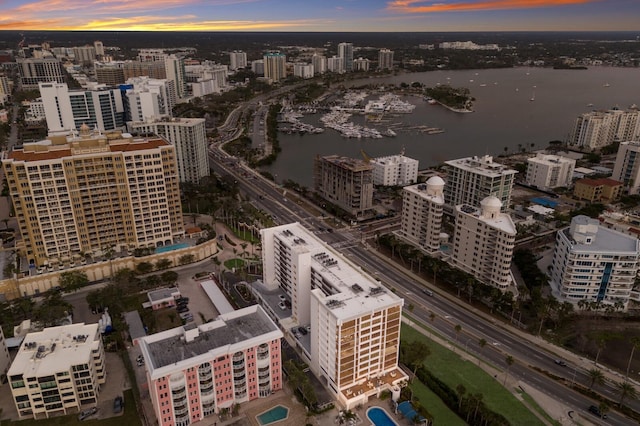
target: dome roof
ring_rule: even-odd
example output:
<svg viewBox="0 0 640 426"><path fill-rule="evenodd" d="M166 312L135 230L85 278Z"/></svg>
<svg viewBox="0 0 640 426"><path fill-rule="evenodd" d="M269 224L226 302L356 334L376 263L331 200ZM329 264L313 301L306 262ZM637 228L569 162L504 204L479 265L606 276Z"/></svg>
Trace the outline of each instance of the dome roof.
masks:
<svg viewBox="0 0 640 426"><path fill-rule="evenodd" d="M427 185L434 186L444 186L445 184L445 182L441 177L437 176L431 176L426 182Z"/></svg>
<svg viewBox="0 0 640 426"><path fill-rule="evenodd" d="M502 205L502 203L499 198L498 198L494 196L488 196L481 201L481 206L484 208L494 208L501 209Z"/></svg>

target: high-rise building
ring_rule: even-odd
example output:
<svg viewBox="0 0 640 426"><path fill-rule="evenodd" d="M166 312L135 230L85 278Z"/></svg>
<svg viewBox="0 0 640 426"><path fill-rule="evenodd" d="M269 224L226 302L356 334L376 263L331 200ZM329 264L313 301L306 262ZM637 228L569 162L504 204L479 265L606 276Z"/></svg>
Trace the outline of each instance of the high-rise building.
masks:
<svg viewBox="0 0 640 426"><path fill-rule="evenodd" d="M78 411L82 405L97 403L101 385L106 382L106 369L105 356L98 324L78 323L64 326L46 328L41 331L27 334L7 374L11 387L12 396L20 418L28 418L43 419L55 415L74 413Z"/></svg>
<svg viewBox="0 0 640 426"><path fill-rule="evenodd" d="M352 43L343 42L338 44L338 57L343 58L344 70L345 72L349 72L353 71L354 48Z"/></svg>
<svg viewBox="0 0 640 426"><path fill-rule="evenodd" d="M312 371L325 383L341 405L349 409L359 404L365 404L368 398L397 385L407 377L398 366L399 338L403 300L384 287L373 277L365 273L334 249L297 223L261 230L264 285L271 295L276 291L282 291L291 302L291 316L281 320L288 330L293 325L309 328L309 343L301 343L304 355Z"/></svg>
<svg viewBox="0 0 640 426"><path fill-rule="evenodd" d="M509 290L516 294L515 285L510 269L515 244L516 228L510 216L500 212L502 205L501 201L495 196L489 196L482 200L479 208L465 204L456 206L454 244L451 260L453 265L472 275L482 283L493 286L504 292Z"/></svg>
<svg viewBox="0 0 640 426"><path fill-rule="evenodd" d="M82 253L101 255L104 248L112 248L117 251L170 245L184 235L175 149L169 142L159 138L135 138L115 132L109 134L91 133L87 126L82 126L79 136L54 136L47 140L14 148L2 162L22 238L16 247L29 264L37 267L72 264L80 259Z"/></svg>
<svg viewBox="0 0 640 426"><path fill-rule="evenodd" d="M336 56L327 59L327 69L331 72L337 73L341 74L345 72L344 59L340 57Z"/></svg>
<svg viewBox="0 0 640 426"><path fill-rule="evenodd" d="M87 65L92 65L96 58L96 54L95 47L87 45L88 46L72 47L74 57L74 61L76 64Z"/></svg>
<svg viewBox="0 0 640 426"><path fill-rule="evenodd" d="M526 182L530 185L542 190L546 190L561 187L567 187L571 185L576 162L574 159L560 156L537 153L536 156L527 160Z"/></svg>
<svg viewBox="0 0 640 426"><path fill-rule="evenodd" d="M314 189L318 195L354 216L360 216L373 207L373 166L365 161L334 155L333 156L317 157L314 161Z"/></svg>
<svg viewBox="0 0 640 426"><path fill-rule="evenodd" d="M146 77L136 77L129 80L119 88L123 93L123 100L125 107L125 115L127 121L144 121L149 118L173 115L173 108L177 100L176 90L173 80L163 79L154 79Z"/></svg>
<svg viewBox="0 0 640 426"><path fill-rule="evenodd" d="M281 339L284 335L259 305L254 305L228 313L219 315L216 320L191 328L183 326L140 338L139 345L144 358L149 392L159 426L189 425L222 410L230 410L234 404L267 397L282 388L282 372Z"/></svg>
<svg viewBox="0 0 640 426"><path fill-rule="evenodd" d="M205 119L199 118L171 118L166 117L149 119L143 122L128 122L127 127L130 132L145 135L153 134L161 136L175 146L180 182L189 182L198 184L202 178L209 175L208 152L208 141L206 136Z"/></svg>
<svg viewBox="0 0 640 426"><path fill-rule="evenodd" d="M108 62L101 62L97 61L93 63L97 82L101 84L105 84L109 86L117 86L125 83L124 62L120 61Z"/></svg>
<svg viewBox="0 0 640 426"><path fill-rule="evenodd" d="M402 155L394 155L390 156L381 157L370 159L373 166L373 179L374 185L393 186L400 186L409 185L417 182L417 177L419 164L418 160L412 159Z"/></svg>
<svg viewBox="0 0 640 426"><path fill-rule="evenodd" d="M163 49L157 48L146 48L144 49L139 49L138 54L138 60L142 62L160 62L164 63L165 59L168 55Z"/></svg>
<svg viewBox="0 0 640 426"><path fill-rule="evenodd" d="M6 103L9 99L11 95L11 89L10 82L9 78L5 75L4 74L0 74L0 105Z"/></svg>
<svg viewBox="0 0 640 426"><path fill-rule="evenodd" d="M610 144L616 141L624 141L637 140L640 136L640 111L634 108L626 111L618 109L614 109L606 111L594 111L582 114L577 119L573 130L569 140L570 144L588 148L599 148Z"/></svg>
<svg viewBox="0 0 640 426"><path fill-rule="evenodd" d="M629 194L636 194L640 193L640 142L634 141L626 141L620 143L615 162L612 178L623 183L628 190Z"/></svg>
<svg viewBox="0 0 640 426"><path fill-rule="evenodd" d="M322 74L326 73L327 69L327 60L326 56L322 55L314 54L311 59L311 62L314 68L314 73L317 74Z"/></svg>
<svg viewBox="0 0 640 426"><path fill-rule="evenodd" d="M388 49L384 48L379 51L378 58L378 69L381 70L389 69L393 69L393 64L394 52Z"/></svg>
<svg viewBox="0 0 640 426"><path fill-rule="evenodd" d="M513 185L517 171L498 163L494 162L492 156L487 155L480 157L476 156L453 160L445 161L447 172L447 184L445 188L445 202L451 206L466 204L473 206L480 205L480 201L491 195L498 197L502 204L502 209L506 210L510 205Z"/></svg>
<svg viewBox="0 0 640 426"><path fill-rule="evenodd" d="M0 329L0 376L5 377L11 363L11 359L10 355L8 351L7 343L1 326Z"/></svg>
<svg viewBox="0 0 640 426"><path fill-rule="evenodd" d="M433 253L438 251L440 247L444 199L443 190L445 183L443 179L438 176L432 176L426 183L403 187L403 200L401 230L401 236L411 244L425 251Z"/></svg>
<svg viewBox="0 0 640 426"><path fill-rule="evenodd" d="M258 59L260 60L255 60L251 62L251 66L252 72L259 76L264 76L265 72L265 61L262 59Z"/></svg>
<svg viewBox="0 0 640 426"><path fill-rule="evenodd" d="M17 58L18 70L20 77L20 86L22 90L38 90L38 84L42 82L47 83L55 82L56 83L65 83L65 74L59 59L52 57L47 57L43 58Z"/></svg>
<svg viewBox="0 0 640 426"><path fill-rule="evenodd" d="M170 55L165 58L166 79L174 82L176 93L176 99L183 99L186 95L186 90L187 88L185 76L185 67L183 59L178 57L175 55Z"/></svg>
<svg viewBox="0 0 640 426"><path fill-rule="evenodd" d="M245 68L247 67L247 56L246 52L235 50L230 53L230 64L229 69L234 71L238 69Z"/></svg>
<svg viewBox="0 0 640 426"><path fill-rule="evenodd" d="M314 74L314 69L312 64L302 63L294 63L294 73L293 71L294 76L305 79L312 78L313 78Z"/></svg>
<svg viewBox="0 0 640 426"><path fill-rule="evenodd" d="M263 59L264 61L264 76L273 82L277 82L285 78L286 78L286 57L284 54L271 52L264 55Z"/></svg>
<svg viewBox="0 0 640 426"><path fill-rule="evenodd" d="M167 77L166 69L164 61L125 61L123 64L123 68L125 81L137 77L147 77L153 79L166 79Z"/></svg>
<svg viewBox="0 0 640 426"><path fill-rule="evenodd" d="M353 71L361 71L365 72L369 71L370 67L370 59L360 57L354 60L353 61Z"/></svg>
<svg viewBox="0 0 640 426"><path fill-rule="evenodd" d="M631 292L640 266L640 240L634 235L627 235L601 226L598 220L580 215L572 219L570 227L558 232L552 261L550 283L553 295L560 300L575 303L593 302L605 305L619 305L626 310Z"/></svg>
<svg viewBox="0 0 640 426"><path fill-rule="evenodd" d="M104 85L93 84L88 86L86 90L69 90L66 83L40 83L39 87L45 111L45 115L49 132L55 132L77 130L84 125L103 131L115 130L124 128L124 107L120 90L108 88Z"/></svg>
<svg viewBox="0 0 640 426"><path fill-rule="evenodd" d="M94 43L95 54L100 58L101 58L105 55L105 51L104 46L102 41L96 40Z"/></svg>

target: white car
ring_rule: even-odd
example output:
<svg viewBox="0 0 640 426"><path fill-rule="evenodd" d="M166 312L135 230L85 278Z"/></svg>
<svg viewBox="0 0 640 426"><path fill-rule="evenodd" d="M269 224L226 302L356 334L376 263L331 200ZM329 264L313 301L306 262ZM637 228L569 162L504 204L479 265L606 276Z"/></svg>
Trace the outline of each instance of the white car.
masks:
<svg viewBox="0 0 640 426"><path fill-rule="evenodd" d="M279 308L284 311L285 310L287 309L285 304L283 304L285 303L281 301L278 305Z"/></svg>

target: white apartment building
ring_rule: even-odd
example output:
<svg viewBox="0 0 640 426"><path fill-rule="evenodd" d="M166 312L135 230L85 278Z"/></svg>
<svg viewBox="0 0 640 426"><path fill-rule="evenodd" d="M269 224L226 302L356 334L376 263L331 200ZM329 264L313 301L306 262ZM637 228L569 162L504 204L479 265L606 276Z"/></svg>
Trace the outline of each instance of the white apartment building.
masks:
<svg viewBox="0 0 640 426"><path fill-rule="evenodd" d="M368 72L370 69L370 60L366 58L359 57L359 58L353 60L353 71L359 71Z"/></svg>
<svg viewBox="0 0 640 426"><path fill-rule="evenodd" d="M381 157L370 159L373 166L373 181L374 185L392 186L400 186L409 185L417 182L418 169L419 165L419 161L402 155L396 155Z"/></svg>
<svg viewBox="0 0 640 426"><path fill-rule="evenodd" d="M37 90L39 82L48 83L54 82L57 83L65 83L65 77L62 65L59 59L52 57L45 57L41 58L17 58L16 61L18 66L18 70L20 78L20 86L22 90Z"/></svg>
<svg viewBox="0 0 640 426"><path fill-rule="evenodd" d="M294 76L305 79L312 78L313 78L314 74L314 68L312 64L300 63L294 63L293 67L294 71Z"/></svg>
<svg viewBox="0 0 640 426"><path fill-rule="evenodd" d="M553 295L558 299L576 304L581 301L610 305L620 304L626 310L632 288L640 266L640 241L637 237L624 234L601 226L598 220L581 215L573 218L570 227L558 232L551 269L550 283Z"/></svg>
<svg viewBox="0 0 640 426"><path fill-rule="evenodd" d="M174 106L177 100L175 86L173 80L163 79L154 79L146 77L136 77L128 80L127 83L132 88L126 89L123 100L126 105L126 121L144 121L149 117L172 116Z"/></svg>
<svg viewBox="0 0 640 426"><path fill-rule="evenodd" d="M247 67L247 56L246 52L235 50L230 53L230 64L229 69L234 71L238 69Z"/></svg>
<svg viewBox="0 0 640 426"><path fill-rule="evenodd" d="M2 327L0 327L0 376L6 375L11 363L11 359L10 355L8 351L7 344L5 337L3 333Z"/></svg>
<svg viewBox="0 0 640 426"><path fill-rule="evenodd" d="M394 51L384 48L379 51L378 56L378 69L381 70L389 69L393 69Z"/></svg>
<svg viewBox="0 0 640 426"><path fill-rule="evenodd" d="M605 111L594 111L582 114L577 118L569 142L571 144L587 148L599 148L610 144L616 141L622 141L637 140L640 136L640 112L636 109L632 109L625 111L616 109Z"/></svg>
<svg viewBox="0 0 640 426"><path fill-rule="evenodd" d="M20 418L32 418L39 419L48 418L52 415L66 414L76 412L84 405L89 404L95 405L100 391L100 385L106 383L105 356L98 324L75 323L70 325L47 328L41 331L27 334L8 372L8 377L13 398Z"/></svg>
<svg viewBox="0 0 640 426"><path fill-rule="evenodd" d="M326 56L322 55L314 54L311 59L311 64L312 64L314 68L314 72L317 74L323 74L327 72L327 60Z"/></svg>
<svg viewBox="0 0 640 426"><path fill-rule="evenodd" d="M83 252L101 256L105 247L112 247L116 251L171 245L184 235L175 147L162 138L135 138L115 132L107 134L93 133L85 125L78 136L52 136L47 140L15 147L2 162L22 238L15 246L29 264L40 268L75 264L80 262Z"/></svg>
<svg viewBox="0 0 640 426"><path fill-rule="evenodd" d="M86 46L72 47L74 62L77 64L87 65L91 65L96 59L96 51L94 46Z"/></svg>
<svg viewBox="0 0 640 426"><path fill-rule="evenodd" d="M451 263L455 266L472 275L482 283L493 286L504 292L508 290L516 294L515 286L510 268L515 244L516 228L509 214L501 213L502 203L496 196L489 196L482 200L479 208L465 204L456 206L454 244Z"/></svg>
<svg viewBox="0 0 640 426"><path fill-rule="evenodd" d="M628 141L620 143L613 172L611 178L623 183L628 190L629 194L636 194L640 193L640 142L636 141Z"/></svg>
<svg viewBox="0 0 640 426"><path fill-rule="evenodd" d="M46 115L44 105L41 97L37 99L32 101L23 101L21 106L26 107L25 114L25 122L31 124L31 123L36 124L46 120Z"/></svg>
<svg viewBox="0 0 640 426"><path fill-rule="evenodd" d="M285 78L286 78L286 57L284 54L271 52L266 54L263 56L264 64L264 77L268 79L272 82L277 82Z"/></svg>
<svg viewBox="0 0 640 426"><path fill-rule="evenodd" d="M174 82L176 93L176 100L185 98L187 87L185 76L185 65L183 59L174 55L168 55L164 60L166 72L166 78L169 80Z"/></svg>
<svg viewBox="0 0 640 426"><path fill-rule="evenodd" d="M387 289L378 281L350 262L337 251L297 223L261 230L264 285L272 290L282 290L291 301L291 317L280 321L287 329L293 325L310 325L310 340L303 343L303 351L314 374L324 381L340 405L348 409L360 404L365 404L370 396L377 395L380 391L394 388L407 377L398 366L399 338L403 300Z"/></svg>
<svg viewBox="0 0 640 426"><path fill-rule="evenodd" d="M328 71L341 74L345 72L345 67L343 58L337 56L333 56L333 57L327 59L327 67Z"/></svg>
<svg viewBox="0 0 640 426"><path fill-rule="evenodd" d="M445 202L451 206L466 204L473 206L480 205L480 201L491 195L495 196L501 201L503 211L510 207L512 190L517 172L504 165L494 162L492 156L487 155L480 157L476 156L453 160L445 161L447 172L445 191Z"/></svg>
<svg viewBox="0 0 640 426"><path fill-rule="evenodd" d="M539 189L546 190L559 187L567 187L571 185L576 162L574 159L560 156L537 153L536 156L527 160L526 183Z"/></svg>
<svg viewBox="0 0 640 426"><path fill-rule="evenodd" d="M444 179L433 175L426 183L403 187L403 203L400 235L404 239L420 249L430 253L436 252L440 249L444 198L443 190L445 185Z"/></svg>
<svg viewBox="0 0 640 426"><path fill-rule="evenodd" d="M90 84L86 90L69 90L66 83L39 83L39 87L49 133L56 132L78 130L84 125L103 131L120 130L124 129L124 107L120 89L108 89L105 85L95 84Z"/></svg>
<svg viewBox="0 0 640 426"><path fill-rule="evenodd" d="M259 76L264 76L265 70L265 61L262 59L258 59L260 60L255 60L251 62L251 68L252 72Z"/></svg>
<svg viewBox="0 0 640 426"><path fill-rule="evenodd" d="M175 148L180 182L189 182L198 184L202 178L209 175L208 152L208 144L205 126L205 118L174 118L164 117L149 119L143 122L127 122L127 129L134 134L152 134L161 136L172 144Z"/></svg>
<svg viewBox="0 0 640 426"><path fill-rule="evenodd" d="M230 410L234 404L267 397L282 388L281 331L258 304L220 315L215 320L193 328L179 327L140 338L139 345L145 360L145 367L149 392L159 426L185 426L203 419L224 409Z"/></svg>
<svg viewBox="0 0 640 426"><path fill-rule="evenodd" d="M349 72L353 71L354 48L353 43L344 42L338 44L338 52L337 56L343 59L344 72Z"/></svg>

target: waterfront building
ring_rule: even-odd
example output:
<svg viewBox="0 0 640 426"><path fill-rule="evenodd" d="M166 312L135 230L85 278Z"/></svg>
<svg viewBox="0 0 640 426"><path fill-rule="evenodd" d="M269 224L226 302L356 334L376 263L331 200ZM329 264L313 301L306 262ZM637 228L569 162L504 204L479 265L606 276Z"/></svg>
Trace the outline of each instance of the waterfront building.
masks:
<svg viewBox="0 0 640 426"><path fill-rule="evenodd" d="M283 54L275 52L271 52L264 55L263 59L264 61L264 76L272 82L277 82L285 78L286 78L286 56Z"/></svg>
<svg viewBox="0 0 640 426"><path fill-rule="evenodd" d="M411 244L426 252L434 253L440 249L444 198L443 190L445 185L444 180L438 176L432 176L423 184L407 186L403 187L403 203L400 235Z"/></svg>
<svg viewBox="0 0 640 426"><path fill-rule="evenodd" d="M344 59L340 57L336 56L327 59L327 67L328 71L341 74L345 72Z"/></svg>
<svg viewBox="0 0 640 426"><path fill-rule="evenodd" d="M344 42L338 44L338 57L342 58L343 62L344 70L345 72L349 72L353 71L354 48L353 43Z"/></svg>
<svg viewBox="0 0 640 426"><path fill-rule="evenodd" d="M108 88L104 85L96 84L89 84L86 89L78 90L69 90L66 83L38 83L46 118L48 131L55 132L77 130L84 125L103 131L115 130L124 128L124 107L120 90Z"/></svg>
<svg viewBox="0 0 640 426"><path fill-rule="evenodd" d="M97 82L109 86L117 86L125 83L126 79L125 80L124 62L120 61L106 62L95 61L94 64L94 70Z"/></svg>
<svg viewBox="0 0 640 426"><path fill-rule="evenodd" d="M327 60L326 56L322 55L314 54L311 59L311 63L313 66L315 74L323 74L327 72Z"/></svg>
<svg viewBox="0 0 640 426"><path fill-rule="evenodd" d="M582 215L573 218L569 228L558 231L551 267L550 285L554 296L558 299L576 304L580 302L594 302L600 305L617 305L626 310L633 285L638 272L640 255L640 242L636 235L631 236L612 230L600 225L598 220Z"/></svg>
<svg viewBox="0 0 640 426"><path fill-rule="evenodd" d="M593 111L582 114L577 118L569 140L570 144L581 147L594 149L609 145L615 141L626 141L640 139L640 112L636 108L625 111L618 109L614 109L606 111Z"/></svg>
<svg viewBox="0 0 640 426"><path fill-rule="evenodd" d="M349 409L359 404L366 405L368 398L395 387L407 378L398 365L399 338L403 300L341 254L298 223L294 223L261 230L264 286L273 291L281 291L291 303L291 316L280 320L287 330L295 325L309 327L309 340L300 338L304 356L314 374L325 384L341 406Z"/></svg>
<svg viewBox="0 0 640 426"><path fill-rule="evenodd" d="M623 183L629 194L636 194L640 193L640 142L636 141L626 141L620 143L615 162L612 178Z"/></svg>
<svg viewBox="0 0 640 426"><path fill-rule="evenodd" d="M401 155L394 155L374 158L370 161L373 167L373 181L374 185L391 186L403 186L412 184L416 182L418 173L419 161L400 154Z"/></svg>
<svg viewBox="0 0 640 426"><path fill-rule="evenodd" d="M184 235L175 147L161 138L134 138L127 134L91 132L87 126L82 126L79 136L52 136L47 140L15 147L2 161L9 191L22 238L16 243L16 250L27 259L27 265L38 267L73 264L80 261L83 254L101 255L106 246L118 251L171 245Z"/></svg>
<svg viewBox="0 0 640 426"><path fill-rule="evenodd" d="M255 60L251 62L251 68L254 73L259 76L264 76L265 71L264 69L265 65L265 61L262 59L258 59L260 60Z"/></svg>
<svg viewBox="0 0 640 426"><path fill-rule="evenodd" d="M230 64L229 69L233 71L243 68L247 68L247 56L246 52L235 50L230 53Z"/></svg>
<svg viewBox="0 0 640 426"><path fill-rule="evenodd" d="M144 121L150 117L172 116L174 106L177 100L177 96L175 88L175 81L166 79L154 79L147 77L138 77L127 80L126 84L121 86L120 89L123 93L123 101L125 105L126 121Z"/></svg>
<svg viewBox="0 0 640 426"><path fill-rule="evenodd" d="M373 202L373 166L365 161L333 155L332 156L318 157L314 160L314 189L318 195L354 216L361 216L368 210L372 208Z"/></svg>
<svg viewBox="0 0 640 426"><path fill-rule="evenodd" d="M574 159L569 158L556 155L550 155L537 152L536 157L527 159L527 165L526 180L527 184L542 190L547 190L559 187L567 187L571 185L576 162Z"/></svg>
<svg viewBox="0 0 640 426"><path fill-rule="evenodd" d="M576 181L575 184L573 193L576 198L594 203L601 203L599 202L610 203L619 199L623 191L623 186L622 182L606 178L596 179L584 178Z"/></svg>
<svg viewBox="0 0 640 426"><path fill-rule="evenodd" d="M16 58L20 80L20 88L23 90L37 90L39 83L65 83L65 77L63 68L59 59L52 57L45 57L41 58Z"/></svg>
<svg viewBox="0 0 640 426"><path fill-rule="evenodd" d="M187 182L198 184L202 178L209 175L208 150L208 141L206 136L205 119L201 118L181 118L155 117L139 122L128 122L127 127L130 132L143 135L154 134L162 137L174 145L177 159L177 164L180 182Z"/></svg>
<svg viewBox="0 0 640 426"><path fill-rule="evenodd" d="M454 245L451 260L453 265L472 275L481 282L499 289L503 292L510 290L516 295L515 284L510 268L515 244L516 228L510 216L505 213L501 213L502 203L496 196L488 196L480 202L480 208L466 204L456 205L455 222Z"/></svg>
<svg viewBox="0 0 640 426"><path fill-rule="evenodd" d="M305 79L312 78L313 78L314 74L314 69L312 64L300 63L294 63L294 67L293 65L294 73L293 71L294 76Z"/></svg>
<svg viewBox="0 0 640 426"><path fill-rule="evenodd" d="M96 405L101 386L106 382L105 356L98 324L77 323L63 326L46 328L41 331L27 334L7 374L13 399L20 419L28 418L41 419L48 418L52 415L75 413L84 405Z"/></svg>
<svg viewBox="0 0 640 426"><path fill-rule="evenodd" d="M230 411L235 404L267 397L282 388L282 370L281 341L283 334L259 305L253 305L232 312L219 315L215 320L195 327L183 326L139 338L139 344L144 360L149 392L159 426L185 426L225 409Z"/></svg>
<svg viewBox="0 0 640 426"><path fill-rule="evenodd" d="M394 51L384 48L379 51L378 56L378 70L394 69L393 68Z"/></svg>
<svg viewBox="0 0 640 426"><path fill-rule="evenodd" d="M353 71L361 71L365 72L369 71L370 67L370 59L360 57L354 60L353 61Z"/></svg>
<svg viewBox="0 0 640 426"><path fill-rule="evenodd" d="M512 190L517 172L504 165L494 162L492 156L487 155L480 157L476 156L446 161L445 165L447 172L445 191L445 202L451 206L466 204L473 206L479 205L480 201L491 195L498 197L502 204L503 211L510 207Z"/></svg>

